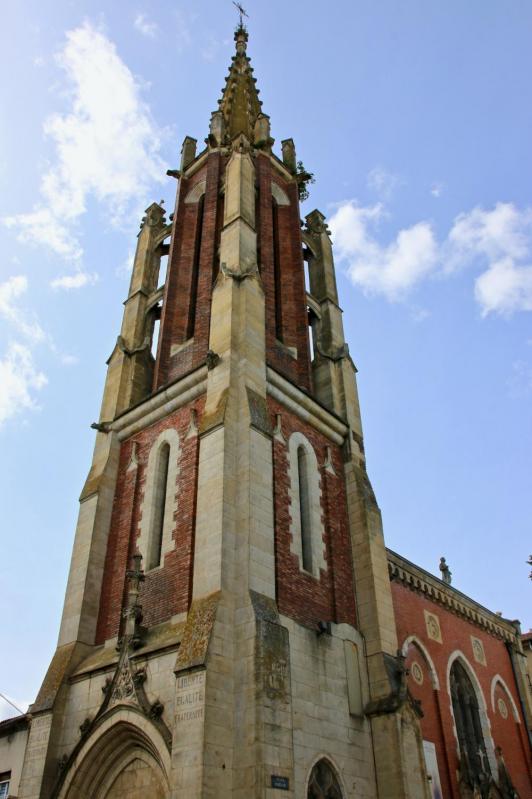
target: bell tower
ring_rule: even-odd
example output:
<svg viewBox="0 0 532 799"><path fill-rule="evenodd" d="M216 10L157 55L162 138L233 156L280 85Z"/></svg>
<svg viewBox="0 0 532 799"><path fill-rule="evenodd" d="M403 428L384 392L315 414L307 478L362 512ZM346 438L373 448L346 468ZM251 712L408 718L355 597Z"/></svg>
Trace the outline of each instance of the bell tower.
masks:
<svg viewBox="0 0 532 799"><path fill-rule="evenodd" d="M426 797L427 787L417 715L407 695L403 663L399 656L380 514L366 471L354 366L344 336L335 278L331 239L324 216L316 209L301 223L299 197L309 176L298 164L293 140L283 140L278 157L247 52L248 33L241 23L235 32L235 53L202 150L191 136L184 139L180 167L167 173L178 182L175 208L168 221L160 204L150 204L142 221L121 330L110 358L91 468L80 498L80 510L57 650L32 710L32 724L20 792L21 799L222 798L321 797Z"/></svg>

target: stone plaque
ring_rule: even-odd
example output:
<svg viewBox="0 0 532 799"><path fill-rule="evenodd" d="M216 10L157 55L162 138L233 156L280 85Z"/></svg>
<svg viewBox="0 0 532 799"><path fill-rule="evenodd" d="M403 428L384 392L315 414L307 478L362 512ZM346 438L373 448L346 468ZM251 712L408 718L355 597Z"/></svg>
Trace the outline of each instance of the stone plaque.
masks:
<svg viewBox="0 0 532 799"><path fill-rule="evenodd" d="M427 633L428 637L433 640L439 643L443 643L442 638L441 629L438 617L434 614L424 609L424 614Z"/></svg>
<svg viewBox="0 0 532 799"><path fill-rule="evenodd" d="M471 635L471 640L473 653L475 661L482 665L486 666L486 659L484 650L483 645L481 640Z"/></svg>

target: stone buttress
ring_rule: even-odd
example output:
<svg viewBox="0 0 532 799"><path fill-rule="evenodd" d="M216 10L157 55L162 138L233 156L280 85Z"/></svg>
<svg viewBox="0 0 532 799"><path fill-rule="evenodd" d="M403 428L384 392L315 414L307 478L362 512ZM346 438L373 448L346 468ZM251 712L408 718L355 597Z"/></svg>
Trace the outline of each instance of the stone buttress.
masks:
<svg viewBox="0 0 532 799"><path fill-rule="evenodd" d="M57 650L31 713L32 723L20 789L20 799L212 798L339 797L402 799L428 796L417 714L407 692L405 671L398 647L380 514L366 471L354 366L345 343L329 233L323 215L313 210L301 224L299 199L310 176L296 159L294 142L286 138L277 157L247 52L247 31L240 25L235 33L236 51L203 151L190 136L183 143L180 168L167 173L178 180L176 206L168 224L160 204L150 205L141 226L121 331L110 357L91 469L80 498L80 510Z"/></svg>

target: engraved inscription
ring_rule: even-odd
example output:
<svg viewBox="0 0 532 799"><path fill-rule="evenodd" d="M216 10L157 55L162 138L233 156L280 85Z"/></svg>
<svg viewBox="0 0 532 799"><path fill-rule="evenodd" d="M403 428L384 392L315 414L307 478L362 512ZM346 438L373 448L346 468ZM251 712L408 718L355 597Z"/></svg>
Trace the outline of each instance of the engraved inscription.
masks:
<svg viewBox="0 0 532 799"><path fill-rule="evenodd" d="M177 682L176 709L176 722L185 722L203 718L204 713L205 683L205 672L200 672L195 674L178 677Z"/></svg>

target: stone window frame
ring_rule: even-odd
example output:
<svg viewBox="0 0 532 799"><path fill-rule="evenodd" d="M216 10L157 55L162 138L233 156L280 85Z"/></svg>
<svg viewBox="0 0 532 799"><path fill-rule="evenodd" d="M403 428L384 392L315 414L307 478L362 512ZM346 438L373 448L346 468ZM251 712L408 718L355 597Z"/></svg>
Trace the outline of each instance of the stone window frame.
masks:
<svg viewBox="0 0 532 799"><path fill-rule="evenodd" d="M410 645L415 646L424 658L426 662L432 685L434 690L440 690L440 685L438 676L434 662L428 650L421 640L416 635L412 634L407 637L404 641L401 650L402 654L406 659Z"/></svg>
<svg viewBox="0 0 532 799"><path fill-rule="evenodd" d="M289 490L290 510L290 532L291 538L290 551L298 557L300 571L319 579L321 570L326 571L327 567L325 556L324 525L323 521L321 479L317 456L311 442L299 431L295 431L290 437L288 443L288 453L290 486ZM312 571L304 570L303 563L302 530L301 526L298 451L301 446L304 450L307 460L307 472L309 507L310 540Z"/></svg>
<svg viewBox="0 0 532 799"><path fill-rule="evenodd" d="M341 771L338 765L330 754L322 752L314 757L307 770L304 789L304 797L307 798L310 785L310 781L315 767L320 761L325 761L333 773L335 777L343 797L347 797L348 795Z"/></svg>
<svg viewBox="0 0 532 799"><path fill-rule="evenodd" d="M497 674L492 678L490 691L491 699L491 706L494 713L497 712L495 704L495 692L498 684L501 688L506 695L510 704L515 721L520 724L521 721L517 707L513 697L507 684L500 674Z"/></svg>
<svg viewBox="0 0 532 799"><path fill-rule="evenodd" d="M146 572L152 572L163 567L165 555L174 549L173 533L175 528L175 515L178 507L177 494L177 482L180 470L179 465L181 450L179 434L174 428L168 428L162 431L150 449L147 463L144 495L140 509L141 513L140 532L137 544L138 549L142 556L145 566ZM155 511L156 482L160 450L166 443L169 447L169 458L166 485L166 491L160 560L158 565L148 569L148 557L154 533L153 527Z"/></svg>
<svg viewBox="0 0 532 799"><path fill-rule="evenodd" d="M458 756L460 756L460 747L454 714L450 681L451 669L454 662L458 659L471 681L477 700L482 733L487 756L492 774L495 778L498 773L498 768L495 753L495 746L491 730L491 723L488 712L488 706L479 680L475 670L465 655L461 650L454 650L449 657L446 672L446 683L453 731L455 738Z"/></svg>

